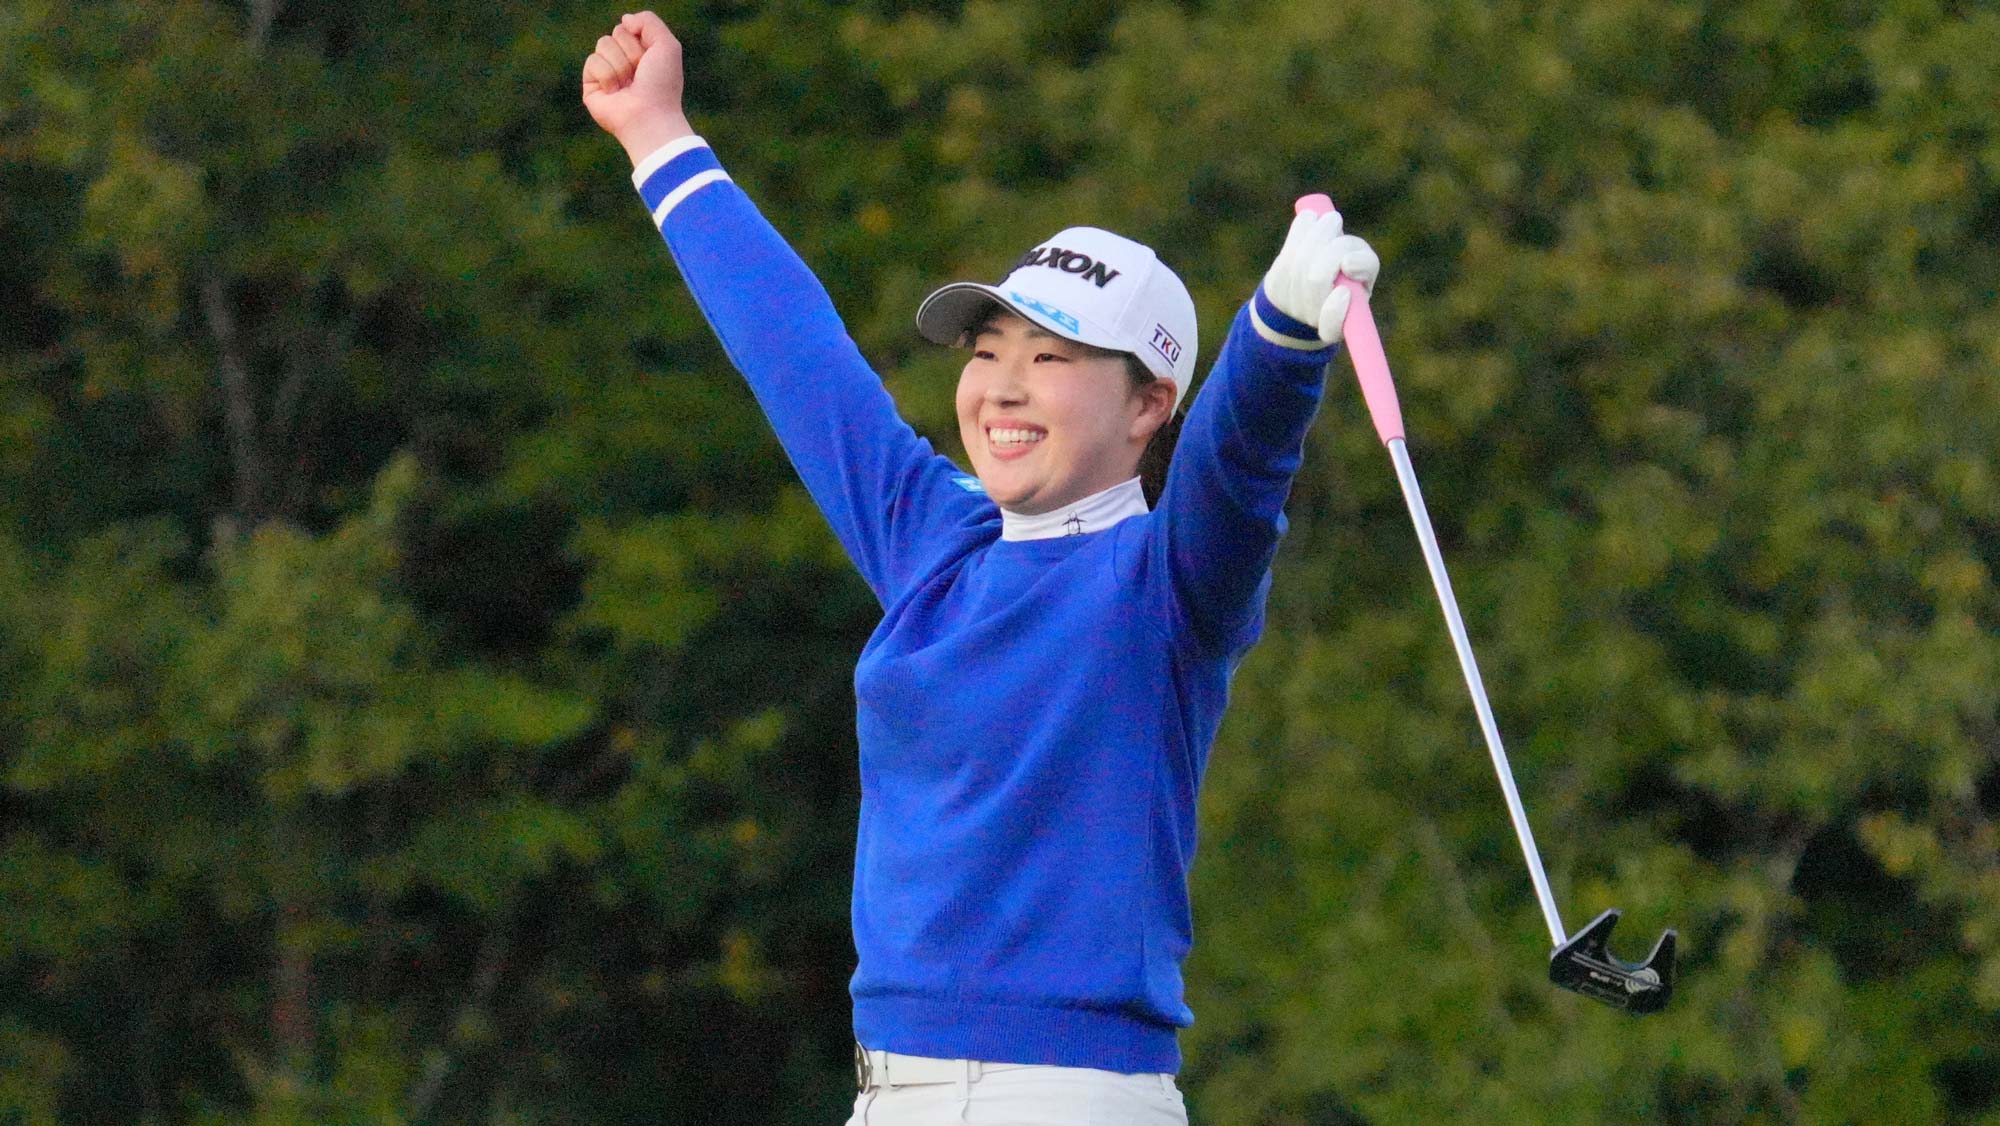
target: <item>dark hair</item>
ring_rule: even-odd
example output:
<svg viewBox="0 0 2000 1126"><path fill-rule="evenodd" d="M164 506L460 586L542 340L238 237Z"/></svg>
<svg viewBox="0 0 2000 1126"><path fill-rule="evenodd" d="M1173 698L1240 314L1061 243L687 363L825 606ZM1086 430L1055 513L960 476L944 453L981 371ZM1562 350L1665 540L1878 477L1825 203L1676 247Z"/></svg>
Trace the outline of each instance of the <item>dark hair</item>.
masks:
<svg viewBox="0 0 2000 1126"><path fill-rule="evenodd" d="M1139 459L1138 470L1145 499L1149 507L1156 504L1165 484L1170 464L1185 417L1185 409L1174 412L1152 436ZM1157 381L1157 376L1133 353L1118 353L1125 361L1132 389L1136 392Z"/></svg>

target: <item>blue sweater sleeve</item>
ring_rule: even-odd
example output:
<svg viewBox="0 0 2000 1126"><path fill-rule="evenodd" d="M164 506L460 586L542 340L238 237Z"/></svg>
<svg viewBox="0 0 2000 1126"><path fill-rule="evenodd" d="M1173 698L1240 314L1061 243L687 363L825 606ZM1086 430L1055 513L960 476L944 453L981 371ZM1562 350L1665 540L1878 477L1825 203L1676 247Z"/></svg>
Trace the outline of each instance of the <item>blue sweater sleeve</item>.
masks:
<svg viewBox="0 0 2000 1126"><path fill-rule="evenodd" d="M1260 291L1236 316L1218 359L1188 412L1157 509L1158 561L1169 577L1174 621L1206 650L1235 654L1250 646L1261 629L1264 595L1277 545L1287 526L1282 510L1303 457L1304 437L1319 406L1332 347L1317 347L1317 331L1278 312ZM1253 328L1253 315L1278 334L1298 340L1301 346L1285 347L1265 339Z"/></svg>
<svg viewBox="0 0 2000 1126"><path fill-rule="evenodd" d="M824 287L721 167L705 143L692 138L667 147L639 167L633 177L698 305L733 363L745 377L804 484L867 583L885 606L908 586L939 532L997 516L975 480L938 453L899 416L891 397L844 328Z"/></svg>

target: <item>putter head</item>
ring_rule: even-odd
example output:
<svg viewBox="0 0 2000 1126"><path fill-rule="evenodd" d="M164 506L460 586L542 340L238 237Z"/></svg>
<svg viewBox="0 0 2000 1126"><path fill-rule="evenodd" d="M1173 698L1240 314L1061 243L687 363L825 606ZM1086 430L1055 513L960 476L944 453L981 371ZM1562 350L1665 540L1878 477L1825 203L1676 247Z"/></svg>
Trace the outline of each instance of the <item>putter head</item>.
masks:
<svg viewBox="0 0 2000 1126"><path fill-rule="evenodd" d="M1676 931L1668 928L1643 963L1628 963L1608 953L1608 938L1621 913L1610 908L1551 954L1550 979L1556 985L1635 1014L1653 1013L1664 1007L1672 994L1675 972Z"/></svg>

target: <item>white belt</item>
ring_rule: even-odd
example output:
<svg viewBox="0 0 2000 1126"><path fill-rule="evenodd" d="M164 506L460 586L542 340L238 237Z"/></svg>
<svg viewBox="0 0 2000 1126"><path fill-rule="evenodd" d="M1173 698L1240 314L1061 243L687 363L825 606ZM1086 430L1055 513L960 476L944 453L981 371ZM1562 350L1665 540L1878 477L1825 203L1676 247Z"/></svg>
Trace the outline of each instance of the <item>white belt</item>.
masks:
<svg viewBox="0 0 2000 1126"><path fill-rule="evenodd" d="M857 1085L863 1091L876 1087L894 1087L979 1081L982 1074L1034 1065L993 1063L967 1059L943 1059L908 1055L881 1050L868 1050L857 1045L855 1056Z"/></svg>

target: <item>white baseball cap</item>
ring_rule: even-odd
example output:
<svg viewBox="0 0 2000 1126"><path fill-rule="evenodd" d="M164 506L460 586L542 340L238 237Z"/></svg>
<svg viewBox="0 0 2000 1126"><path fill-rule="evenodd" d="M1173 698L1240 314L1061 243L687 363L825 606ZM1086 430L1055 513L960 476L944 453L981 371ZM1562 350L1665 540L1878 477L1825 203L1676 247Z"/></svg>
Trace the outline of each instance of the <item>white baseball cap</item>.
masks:
<svg viewBox="0 0 2000 1126"><path fill-rule="evenodd" d="M1183 282L1147 246L1096 227L1072 227L1061 231L1024 256L997 286L961 281L941 287L926 298L915 316L920 334L936 344L957 345L978 326L995 303L1062 337L1108 350L1135 354L1156 377L1174 382L1176 411L1188 393L1198 347L1195 305Z"/></svg>

